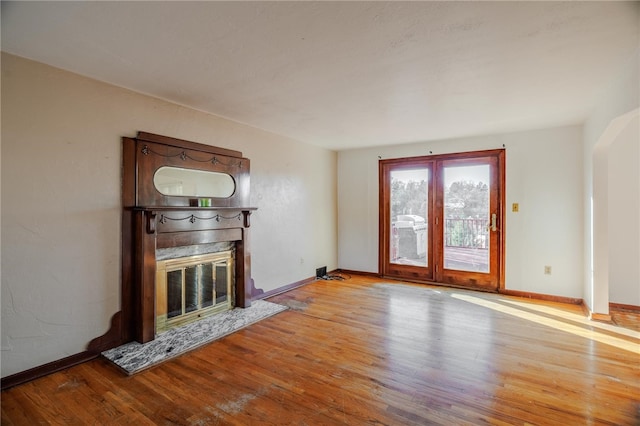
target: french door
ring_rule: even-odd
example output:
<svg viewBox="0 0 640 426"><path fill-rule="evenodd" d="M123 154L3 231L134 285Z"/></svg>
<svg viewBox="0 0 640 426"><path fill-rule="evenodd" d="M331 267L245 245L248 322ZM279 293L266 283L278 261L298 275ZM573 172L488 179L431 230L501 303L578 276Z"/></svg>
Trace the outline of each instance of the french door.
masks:
<svg viewBox="0 0 640 426"><path fill-rule="evenodd" d="M496 291L500 287L503 274L503 215L504 149L458 154L385 160L380 160L380 267L382 275L395 278L447 284L485 290Z"/></svg>

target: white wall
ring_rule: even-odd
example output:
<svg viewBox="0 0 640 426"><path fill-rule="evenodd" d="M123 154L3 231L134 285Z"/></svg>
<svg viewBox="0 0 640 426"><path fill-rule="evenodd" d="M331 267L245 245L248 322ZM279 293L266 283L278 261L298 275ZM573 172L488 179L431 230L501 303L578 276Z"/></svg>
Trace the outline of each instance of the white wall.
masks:
<svg viewBox="0 0 640 426"><path fill-rule="evenodd" d="M634 116L616 138L611 145L608 151L609 172L608 181L609 261L609 302L640 306L640 237L640 168L640 113L636 112Z"/></svg>
<svg viewBox="0 0 640 426"><path fill-rule="evenodd" d="M640 302L640 229L640 109L636 109L613 120L603 133L594 149L593 160L593 262L593 312L607 315L609 302L639 306Z"/></svg>
<svg viewBox="0 0 640 426"><path fill-rule="evenodd" d="M167 102L152 98L7 54L2 54L2 230L2 377L84 351L90 340L108 330L110 318L119 308L120 276L121 136L134 136L140 130L242 151L251 161L251 201L259 210L252 215L252 272L256 287L268 291L315 275L315 267L327 265L330 270L337 267L336 244L336 154L332 152Z"/></svg>
<svg viewBox="0 0 640 426"><path fill-rule="evenodd" d="M582 130L579 125L552 129L461 139L344 151L338 152L338 263L340 268L369 272L378 272L378 158L394 158L438 154L500 148L506 145L506 202L507 206L506 229L506 270L505 285L507 289L578 298L582 297L583 244L582 179ZM513 202L520 203L520 213L512 213L510 207ZM544 275L544 265L552 265L552 275Z"/></svg>
<svg viewBox="0 0 640 426"><path fill-rule="evenodd" d="M591 245L595 243L593 230L609 225L593 223L594 219L591 211L594 192L594 186L609 185L603 182L595 182L594 169L594 153L606 130L615 119L624 115L640 106L640 48L626 63L622 64L618 74L611 82L603 82L602 93L597 101L596 106L584 124L583 150L584 176L584 187L583 206L585 217L584 238L586 243L584 249L585 268L584 272L585 280L583 284L585 303L592 312L608 314L610 293L617 298L621 297L620 291L617 287L620 280L610 283L609 276L609 250L604 251L602 245L607 243L602 240L598 240L596 249L600 254L594 252ZM623 290L625 302L617 301L617 303L640 305L640 296L631 296L629 292ZM596 264L602 269L596 273L602 278L594 281L594 268ZM615 273L622 276L628 270L632 276L636 276L628 267ZM623 169L624 165L619 166L613 163L608 165L609 170ZM617 153L623 157L633 157L633 150L626 153ZM614 210L618 208L625 209L625 204L611 208ZM593 205L594 212L603 206ZM601 141L608 144L612 141ZM639 161L634 168L638 168ZM616 240L610 243L617 244ZM616 264L616 269L621 265ZM609 153L603 153L606 157ZM632 237L628 234L627 239Z"/></svg>

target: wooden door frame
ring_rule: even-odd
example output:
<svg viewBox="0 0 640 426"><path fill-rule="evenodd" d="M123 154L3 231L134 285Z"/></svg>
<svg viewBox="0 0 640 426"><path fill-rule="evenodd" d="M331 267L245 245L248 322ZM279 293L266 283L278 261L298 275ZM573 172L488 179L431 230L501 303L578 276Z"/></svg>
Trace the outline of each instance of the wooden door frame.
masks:
<svg viewBox="0 0 640 426"><path fill-rule="evenodd" d="M388 209L390 198L385 190L387 188L385 184L384 169L386 165L391 165L403 167L409 169L413 166L420 167L426 167L425 163L429 163L430 175L430 183L433 179L435 170L435 162L425 157L414 157L408 158L385 160L379 160L379 212L386 211L383 209ZM384 268L384 259L389 259L389 249L388 245L384 243L384 236L390 229L390 222L389 217L379 220L379 274L385 277ZM433 236L429 233L427 244L427 252L431 262L428 262L429 282L433 280L435 273L433 259ZM435 206L435 194L430 190L427 199L428 218L433 217ZM405 271L393 276L397 278L412 280L420 280L421 275L416 272ZM401 266L400 269L411 269L411 266Z"/></svg>
<svg viewBox="0 0 640 426"><path fill-rule="evenodd" d="M418 282L457 287L453 284L435 282L435 274L432 275L433 280L425 280L418 277L404 277L389 276L384 273L384 263L389 257L389 247L385 243L386 239L385 235L390 228L390 220L384 213L388 207L388 200L383 167L389 164L398 165L406 165L417 164L421 162L434 162L444 160L451 160L493 156L497 158L498 166L498 174L497 178L498 186L498 216L499 232L498 239L499 253L497 276L498 285L495 292L502 292L505 287L505 266L506 248L505 244L506 226L505 220L506 216L506 149L487 150L445 154L389 159L380 159L378 163L379 173L379 207L378 264L378 272L380 276Z"/></svg>

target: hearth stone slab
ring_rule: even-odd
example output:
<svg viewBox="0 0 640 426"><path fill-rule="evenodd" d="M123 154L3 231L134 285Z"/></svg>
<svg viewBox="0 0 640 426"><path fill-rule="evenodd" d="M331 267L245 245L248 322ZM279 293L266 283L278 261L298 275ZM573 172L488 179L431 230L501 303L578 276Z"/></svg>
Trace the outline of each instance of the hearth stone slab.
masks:
<svg viewBox="0 0 640 426"><path fill-rule="evenodd" d="M288 307L261 300L253 301L249 308L236 308L187 325L172 329L160 335L153 341L143 344L136 342L130 342L118 347L102 352L103 356L131 375L164 361L178 356L188 351L225 336L254 323L283 311Z"/></svg>

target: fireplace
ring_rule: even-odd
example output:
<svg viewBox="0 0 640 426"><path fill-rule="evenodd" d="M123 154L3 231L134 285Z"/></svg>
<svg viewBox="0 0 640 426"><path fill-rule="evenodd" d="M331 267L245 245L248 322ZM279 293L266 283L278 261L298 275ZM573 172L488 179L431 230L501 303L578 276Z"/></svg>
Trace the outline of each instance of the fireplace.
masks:
<svg viewBox="0 0 640 426"><path fill-rule="evenodd" d="M88 350L103 351L133 340L143 343L153 340L156 335L174 326L236 307L250 307L252 294L255 290L251 276L250 229L250 215L257 209L249 206L249 161L241 152L143 132L139 132L136 138L123 137L122 285L121 311L114 315L110 331L90 342Z"/></svg>
<svg viewBox="0 0 640 426"><path fill-rule="evenodd" d="M156 336L172 328L179 326L231 309L234 305L233 290L234 275L232 250L207 254L174 258L157 261L156 270Z"/></svg>

